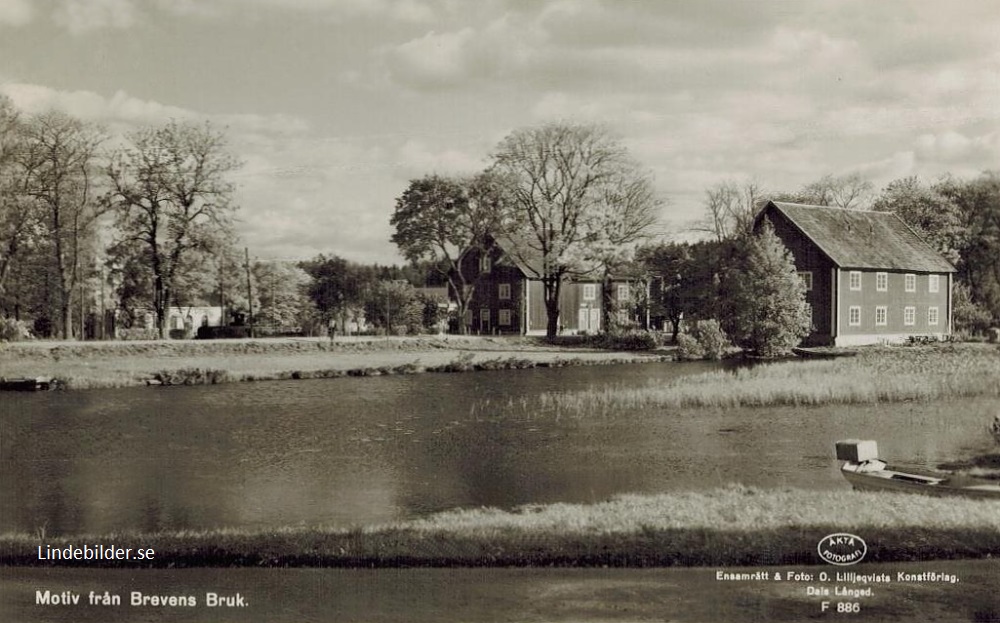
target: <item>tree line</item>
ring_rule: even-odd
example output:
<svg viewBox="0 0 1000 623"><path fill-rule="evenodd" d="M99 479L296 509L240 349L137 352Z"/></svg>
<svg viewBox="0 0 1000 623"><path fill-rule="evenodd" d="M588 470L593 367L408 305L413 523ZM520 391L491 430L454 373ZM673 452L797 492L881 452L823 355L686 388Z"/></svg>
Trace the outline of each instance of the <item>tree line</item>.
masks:
<svg viewBox="0 0 1000 623"><path fill-rule="evenodd" d="M411 181L394 203L391 240L410 264L402 267L362 265L331 254L304 261L252 261L234 233L234 175L242 164L230 151L224 132L209 123L170 122L111 137L104 128L55 111L26 115L0 95L0 321L40 337L103 337L108 314L114 316L117 332L141 329L152 314L155 336L166 337L169 311L179 306L223 306L228 321L244 319L262 326L345 332L366 324L388 332L416 332L442 326L449 298L457 310L451 313L451 329L465 331L464 315L479 286L478 275L461 269L468 258L496 243L542 284L550 337L558 333L560 290L572 279L605 280L624 274L661 283L656 299L647 302L652 316L664 319L677 335L681 319L715 319L734 332L741 286L752 271L751 256L761 261L784 252L771 242L751 239L755 214L768 199L894 212L957 266L956 326L977 331L1000 319L1000 175L990 172L966 181L946 176L929 186L913 177L894 181L877 193L862 176L826 176L793 192L771 192L757 182L723 182L705 191L704 218L693 228L707 239L692 243L655 241L654 230L665 202L654 190L652 176L604 126L555 122L515 130L497 144L482 172L465 176L428 175ZM426 294L424 284L444 287L448 297Z"/></svg>

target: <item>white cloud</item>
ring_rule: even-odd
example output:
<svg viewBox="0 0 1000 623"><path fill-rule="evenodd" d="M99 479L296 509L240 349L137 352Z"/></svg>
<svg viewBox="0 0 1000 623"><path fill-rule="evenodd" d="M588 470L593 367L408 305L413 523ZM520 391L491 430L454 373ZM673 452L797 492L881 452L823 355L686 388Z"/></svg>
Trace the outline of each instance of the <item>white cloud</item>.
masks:
<svg viewBox="0 0 1000 623"><path fill-rule="evenodd" d="M263 115L244 113L208 115L188 109L134 97L120 90L109 98L90 91L63 91L40 85L8 82L0 85L0 93L7 94L18 108L30 114L56 109L86 121L124 126L152 125L161 124L171 120L209 120L240 132L261 133L300 133L308 130L308 124L302 119L287 115Z"/></svg>
<svg viewBox="0 0 1000 623"><path fill-rule="evenodd" d="M53 14L54 21L75 35L79 35L106 28L123 29L131 27L137 20L137 11L131 0L63 0Z"/></svg>
<svg viewBox="0 0 1000 623"><path fill-rule="evenodd" d="M6 25L13 26L24 26L31 22L33 18L33 12L32 7L28 0L0 0L0 26Z"/></svg>

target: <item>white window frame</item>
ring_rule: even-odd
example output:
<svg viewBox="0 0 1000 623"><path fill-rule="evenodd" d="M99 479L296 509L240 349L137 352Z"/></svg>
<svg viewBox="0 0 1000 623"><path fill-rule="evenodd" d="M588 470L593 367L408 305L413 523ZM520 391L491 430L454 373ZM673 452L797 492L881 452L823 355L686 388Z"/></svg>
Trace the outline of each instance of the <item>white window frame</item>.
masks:
<svg viewBox="0 0 1000 623"><path fill-rule="evenodd" d="M586 301L591 301L596 300L596 284L583 284L582 298Z"/></svg>
<svg viewBox="0 0 1000 623"><path fill-rule="evenodd" d="M861 326L861 306L850 306L848 316L849 326Z"/></svg>
<svg viewBox="0 0 1000 623"><path fill-rule="evenodd" d="M624 301L628 300L629 296L629 284L617 284L617 301Z"/></svg>
<svg viewBox="0 0 1000 623"><path fill-rule="evenodd" d="M888 309L887 306L875 306L875 326L887 326Z"/></svg>
<svg viewBox="0 0 1000 623"><path fill-rule="evenodd" d="M484 254L480 256L479 267L481 273L487 273L491 272L492 264L491 259L488 254Z"/></svg>
<svg viewBox="0 0 1000 623"><path fill-rule="evenodd" d="M904 326L915 326L915 314L916 308L913 306L905 306L903 312L904 312L903 317L904 317L903 322Z"/></svg>
<svg viewBox="0 0 1000 623"><path fill-rule="evenodd" d="M798 274L805 286L805 291L809 292L813 290L813 275L811 271L799 271Z"/></svg>
<svg viewBox="0 0 1000 623"><path fill-rule="evenodd" d="M932 306L928 308L928 312L927 321L929 326L937 326L939 323L939 308L936 306Z"/></svg>
<svg viewBox="0 0 1000 623"><path fill-rule="evenodd" d="M498 326L511 326L511 310L507 309L499 309L498 312Z"/></svg>
<svg viewBox="0 0 1000 623"><path fill-rule="evenodd" d="M511 285L508 283L499 283L498 286L498 298L501 300L511 300Z"/></svg>
<svg viewBox="0 0 1000 623"><path fill-rule="evenodd" d="M861 271L849 271L849 286L850 290L855 291L862 291L862 275Z"/></svg>
<svg viewBox="0 0 1000 623"><path fill-rule="evenodd" d="M940 284L940 276L936 274L932 274L928 276L928 291L931 293L939 293Z"/></svg>
<svg viewBox="0 0 1000 623"><path fill-rule="evenodd" d="M909 273L904 275L904 292L916 292L916 274Z"/></svg>
<svg viewBox="0 0 1000 623"><path fill-rule="evenodd" d="M877 272L876 275L876 291L882 292L886 292L888 289L888 273L884 272Z"/></svg>

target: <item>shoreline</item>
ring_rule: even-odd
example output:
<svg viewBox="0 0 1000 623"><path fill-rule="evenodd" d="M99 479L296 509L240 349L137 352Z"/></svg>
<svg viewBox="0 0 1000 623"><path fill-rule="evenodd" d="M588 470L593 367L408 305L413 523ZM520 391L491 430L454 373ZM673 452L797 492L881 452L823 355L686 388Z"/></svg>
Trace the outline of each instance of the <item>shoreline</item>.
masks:
<svg viewBox="0 0 1000 623"><path fill-rule="evenodd" d="M278 338L235 340L194 340L126 342L25 342L0 346L0 377L52 378L64 389L95 389L152 385L199 384L382 375L517 369L579 365L603 365L673 361L670 351L611 351L580 347L551 345L537 339L466 336L435 336L391 338Z"/></svg>
<svg viewBox="0 0 1000 623"><path fill-rule="evenodd" d="M25 534L0 534L0 565L11 567L179 568L188 567L331 567L354 568L454 567L677 567L806 565L819 563L815 547L825 535L845 532L858 535L868 543L867 563L992 558L1000 554L1000 502L844 491L770 490L732 486L712 491L620 496L602 503L533 505L504 510L492 508L459 509L385 525L349 529L285 528L257 531L234 529L50 537ZM97 545L156 550L154 560L39 560L38 551L57 547Z"/></svg>

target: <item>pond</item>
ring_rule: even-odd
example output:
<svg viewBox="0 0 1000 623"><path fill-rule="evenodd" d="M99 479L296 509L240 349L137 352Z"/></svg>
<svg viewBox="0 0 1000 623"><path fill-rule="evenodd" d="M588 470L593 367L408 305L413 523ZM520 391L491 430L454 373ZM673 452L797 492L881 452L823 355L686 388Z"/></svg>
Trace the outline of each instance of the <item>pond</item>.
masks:
<svg viewBox="0 0 1000 623"><path fill-rule="evenodd" d="M733 483L764 487L846 488L832 454L835 440L850 437L877 438L884 457L926 467L988 450L982 428L995 410L995 401L975 400L890 405L728 410L642 410L579 418L517 407L544 392L570 392L596 386L636 387L714 368L718 365L665 363L491 372L232 384L207 386L0 395L0 530L61 535L130 530L208 529L221 527L348 526L391 521L458 507L510 507L527 503L596 502L626 492L650 493L711 488Z"/></svg>

